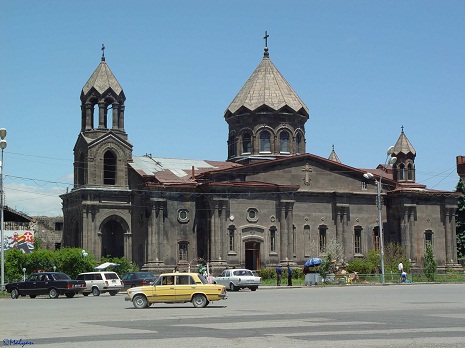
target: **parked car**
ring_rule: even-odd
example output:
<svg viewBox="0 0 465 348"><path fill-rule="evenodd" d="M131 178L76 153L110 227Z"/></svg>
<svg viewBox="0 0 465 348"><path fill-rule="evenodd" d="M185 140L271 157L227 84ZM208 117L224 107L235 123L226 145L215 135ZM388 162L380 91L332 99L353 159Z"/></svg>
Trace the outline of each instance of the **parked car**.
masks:
<svg viewBox="0 0 465 348"><path fill-rule="evenodd" d="M214 283L223 285L227 288L232 291L238 291L244 288L248 288L253 291L257 291L258 286L262 285L260 277L254 275L253 271L246 269L228 269L223 271L219 277L214 277L213 280Z"/></svg>
<svg viewBox="0 0 465 348"><path fill-rule="evenodd" d="M67 274L59 272L42 272L38 273L31 273L25 281L6 284L5 287L8 293L11 293L11 298L15 299L19 297L28 295L32 298L34 298L38 295L47 295L51 298L58 298L59 296L64 294L66 297L71 298L77 294L83 292L86 286L85 282L77 280L72 280Z"/></svg>
<svg viewBox="0 0 465 348"><path fill-rule="evenodd" d="M127 289L132 287L139 286L150 285L154 283L157 278L158 277L149 272L128 272L123 275L121 279L124 283L124 289Z"/></svg>
<svg viewBox="0 0 465 348"><path fill-rule="evenodd" d="M199 308L207 306L210 302L227 299L227 295L225 287L221 285L209 284L205 278L197 273L183 273L177 272L171 273L161 274L153 285L144 286L131 288L126 291L128 295L125 299L132 302L135 308L139 309L148 307L154 303L181 303L192 302L195 307Z"/></svg>
<svg viewBox="0 0 465 348"><path fill-rule="evenodd" d="M106 293L108 292L111 296L115 296L119 291L123 289L123 282L119 277L117 273L108 271L101 271L99 272L88 272L79 274L76 279L81 281L85 281L86 286L84 291L82 292L84 296L88 296L91 292L93 296L98 296L102 293Z"/></svg>

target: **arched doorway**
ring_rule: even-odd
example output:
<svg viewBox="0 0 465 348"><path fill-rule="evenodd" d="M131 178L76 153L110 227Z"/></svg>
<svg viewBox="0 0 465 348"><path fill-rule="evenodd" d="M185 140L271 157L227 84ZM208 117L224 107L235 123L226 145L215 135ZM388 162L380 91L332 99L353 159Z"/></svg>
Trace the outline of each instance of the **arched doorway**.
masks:
<svg viewBox="0 0 465 348"><path fill-rule="evenodd" d="M124 230L120 222L116 220L112 219L103 224L103 226L101 230L102 234L102 257L124 257Z"/></svg>
<svg viewBox="0 0 465 348"><path fill-rule="evenodd" d="M256 241L247 241L249 242L245 242L245 268L252 270L256 270L260 268L260 242Z"/></svg>

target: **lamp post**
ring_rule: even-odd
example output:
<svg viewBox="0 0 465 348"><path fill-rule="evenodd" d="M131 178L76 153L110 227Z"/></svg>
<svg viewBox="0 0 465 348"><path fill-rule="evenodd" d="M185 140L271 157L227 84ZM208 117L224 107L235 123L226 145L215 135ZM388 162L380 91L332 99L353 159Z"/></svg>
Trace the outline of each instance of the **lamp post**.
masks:
<svg viewBox="0 0 465 348"><path fill-rule="evenodd" d="M26 271L26 268L22 268L23 274L23 281L27 280L26 279L26 273L25 275Z"/></svg>
<svg viewBox="0 0 465 348"><path fill-rule="evenodd" d="M385 162L381 175L379 176L379 180L374 179L377 184L377 200L378 216L379 238L380 261L381 263L381 283L384 283L385 279L384 260L384 247L383 234L382 211L381 193L382 189L382 179L387 169L386 166L388 164L393 165L397 160L397 158L392 156L394 150L394 146L390 146L387 152L387 156ZM363 176L367 179L373 179L374 175L371 173L365 173Z"/></svg>
<svg viewBox="0 0 465 348"><path fill-rule="evenodd" d="M0 146L1 150L0 169L0 214L1 246L1 289L2 293L5 289L4 273L4 201L3 180L3 158L4 150L7 146L7 142L3 139L6 137L7 132L5 128L0 128Z"/></svg>

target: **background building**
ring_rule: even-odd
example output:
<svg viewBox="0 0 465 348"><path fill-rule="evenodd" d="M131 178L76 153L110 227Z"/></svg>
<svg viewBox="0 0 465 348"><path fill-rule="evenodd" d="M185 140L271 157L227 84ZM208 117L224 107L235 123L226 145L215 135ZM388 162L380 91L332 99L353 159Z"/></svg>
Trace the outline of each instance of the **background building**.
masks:
<svg viewBox="0 0 465 348"><path fill-rule="evenodd" d="M302 265L309 257L322 257L330 252L340 262L347 262L379 247L378 211L377 202L378 193L376 181L364 178L364 173L371 172L376 180L383 176L381 193L384 240L401 244L413 267L420 267L426 244L431 242L440 269L458 269L455 230L456 193L432 190L415 182L415 150L402 129L392 154L398 159L392 166L381 165L374 169L359 169L342 163L333 148L328 159L307 153L305 124L309 119L309 110L273 64L266 46L264 56L256 69L226 110L224 116L229 128L227 136L227 161L170 159L149 155L135 156L125 128L125 93L102 56L102 60L83 88L81 94L81 128L74 150L74 188L63 196L64 229L63 246L83 247L99 257L106 256L126 257L146 269L156 271L186 266L193 260L201 258L209 262L214 271L233 266L253 269L287 263Z"/></svg>

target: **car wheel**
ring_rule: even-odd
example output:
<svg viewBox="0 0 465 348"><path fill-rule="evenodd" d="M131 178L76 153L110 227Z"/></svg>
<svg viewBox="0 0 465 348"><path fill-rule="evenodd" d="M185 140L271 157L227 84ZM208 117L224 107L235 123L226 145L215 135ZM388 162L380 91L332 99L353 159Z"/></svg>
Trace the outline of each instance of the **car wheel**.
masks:
<svg viewBox="0 0 465 348"><path fill-rule="evenodd" d="M239 291L239 288L236 286L231 282L230 285L230 290L233 291Z"/></svg>
<svg viewBox="0 0 465 348"><path fill-rule="evenodd" d="M195 294L193 297L192 302L195 308L203 308L207 306L208 302L207 298L202 294Z"/></svg>
<svg viewBox="0 0 465 348"><path fill-rule="evenodd" d="M257 287L251 287L250 290L252 291L256 291L257 289Z"/></svg>
<svg viewBox="0 0 465 348"><path fill-rule="evenodd" d="M92 295L94 296L98 296L100 295L100 291L99 288L95 287L92 289Z"/></svg>
<svg viewBox="0 0 465 348"><path fill-rule="evenodd" d="M141 309L149 307L149 304L145 296L141 295L135 295L133 299L133 304L136 309Z"/></svg>
<svg viewBox="0 0 465 348"><path fill-rule="evenodd" d="M59 297L59 292L54 288L50 288L48 292L49 298L55 299Z"/></svg>
<svg viewBox="0 0 465 348"><path fill-rule="evenodd" d="M20 295L18 289L14 288L13 290L12 288L11 294L11 298L13 299L17 299L19 296Z"/></svg>
<svg viewBox="0 0 465 348"><path fill-rule="evenodd" d="M37 295L30 295L30 298L36 298Z"/></svg>
<svg viewBox="0 0 465 348"><path fill-rule="evenodd" d="M109 291L109 293L111 296L115 296L118 292L119 291Z"/></svg>
<svg viewBox="0 0 465 348"><path fill-rule="evenodd" d="M73 298L75 295L75 293L67 293L64 295L68 298Z"/></svg>

